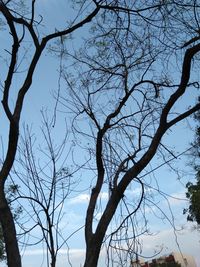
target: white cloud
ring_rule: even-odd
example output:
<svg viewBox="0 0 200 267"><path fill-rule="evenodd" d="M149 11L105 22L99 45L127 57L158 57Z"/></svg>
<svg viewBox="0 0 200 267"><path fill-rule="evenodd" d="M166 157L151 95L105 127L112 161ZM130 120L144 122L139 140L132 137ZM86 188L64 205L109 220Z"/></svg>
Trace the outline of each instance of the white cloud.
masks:
<svg viewBox="0 0 200 267"><path fill-rule="evenodd" d="M86 204L88 203L90 198L90 194L81 194L77 196L71 199L70 198L69 204ZM107 192L103 192L99 194L99 197L101 201L106 201L108 198L108 194Z"/></svg>
<svg viewBox="0 0 200 267"><path fill-rule="evenodd" d="M108 196L109 197L107 192L103 192L99 194L101 195L99 196L101 200L108 200Z"/></svg>
<svg viewBox="0 0 200 267"><path fill-rule="evenodd" d="M142 191L140 187L136 187L138 188L130 189L129 189L125 191L125 195L128 197L134 197L138 196L136 197L140 196Z"/></svg>
<svg viewBox="0 0 200 267"><path fill-rule="evenodd" d="M90 195L88 194L81 194L71 199L70 200L70 204L82 204L80 203L84 204L89 202L89 199Z"/></svg>
<svg viewBox="0 0 200 267"><path fill-rule="evenodd" d="M83 263L85 256L85 249L77 249L73 248L75 249L68 249L70 250L64 249L60 249L57 258L57 266L64 267L69 266L68 259L70 259L70 261L72 264L72 266L79 266ZM42 267L47 267L45 258L46 256L45 250L41 249L29 249L27 250L26 250L23 256L23 262L25 266L30 267L38 265ZM30 261L32 263L33 261L33 265L30 265Z"/></svg>
<svg viewBox="0 0 200 267"><path fill-rule="evenodd" d="M163 246L163 250L161 255L170 253L173 251L175 252L179 250L174 233L173 228L169 228L160 232L155 235L148 236L144 236L140 239L143 245L143 250L142 254L145 256L149 256L153 255L154 249L159 249L159 247ZM200 267L199 244L200 238L198 232L192 231L190 227L186 227L182 230L177 232L178 241L182 253L193 255L197 262L197 267ZM69 264L67 262L69 255L72 266L82 266L85 256L85 251L84 247L80 248L73 248L68 251L67 249L61 249L59 252L57 264L60 267L69 267ZM44 249L27 249L24 254L23 261L24 263L28 263L23 266L32 267L29 263L33 261L34 263L39 262L39 259L45 258ZM102 250L100 261L103 263L106 255ZM46 265L40 265L41 266L46 267ZM79 240L77 241L80 246ZM98 266L104 266L100 265Z"/></svg>
<svg viewBox="0 0 200 267"><path fill-rule="evenodd" d="M78 256L76 255L80 255L83 256L85 253L85 249L60 249L58 255L66 255L68 252L71 256L76 257ZM24 253L23 255L25 256L38 255L42 255L46 254L46 250L44 249L27 249Z"/></svg>
<svg viewBox="0 0 200 267"><path fill-rule="evenodd" d="M180 191L182 192L177 192L173 194L169 197L168 198L169 204L172 206L176 206L183 205L184 202L184 205L187 201L186 197L185 196L185 191Z"/></svg>
<svg viewBox="0 0 200 267"><path fill-rule="evenodd" d="M47 252L43 249L27 249L23 254L23 256L29 256L38 255L36 256L41 255L47 254L45 253Z"/></svg>
<svg viewBox="0 0 200 267"><path fill-rule="evenodd" d="M144 236L141 238L143 245L143 255L148 256L149 256L153 255L154 251L162 247L163 249L161 255L170 253L173 251L179 251L179 247L182 253L184 253L192 255L196 260L196 262L199 264L196 266L200 267L200 263L199 248L200 237L198 236L196 231L191 231L191 229L185 227L181 230L174 233L174 231L172 228L166 229L152 236Z"/></svg>

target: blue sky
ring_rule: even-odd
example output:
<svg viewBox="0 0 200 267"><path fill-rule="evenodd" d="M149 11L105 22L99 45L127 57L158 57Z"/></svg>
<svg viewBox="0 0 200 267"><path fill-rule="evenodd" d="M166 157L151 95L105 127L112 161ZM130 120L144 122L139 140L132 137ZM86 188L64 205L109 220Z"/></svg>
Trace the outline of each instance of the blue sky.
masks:
<svg viewBox="0 0 200 267"><path fill-rule="evenodd" d="M169 222L154 217L153 210L146 210L150 224L151 236L145 236L140 239L143 244L143 255L151 256L154 250L163 246L163 253L167 253L173 251L177 251L179 248L176 241L177 236L181 251L193 255L198 262L198 267L200 266L199 246L200 238L200 234L192 229L193 224L186 221L186 217L182 215L183 208L188 206L185 197L185 183L190 177L183 174L183 178L180 182L175 175L165 165L147 179L157 179L160 189L172 196L168 198L174 217L176 227L180 229L175 235ZM58 88L58 79L59 63L56 57L45 51L35 73L32 86L27 95L22 116L22 123L28 123L32 125L33 131L36 132L38 144L40 139L40 134L41 110L46 109L52 115L52 109L55 105L55 100L52 93ZM88 188L90 181L85 183L85 176L90 178L93 176L86 171L77 177L82 180L79 184L79 189L81 189L81 193L76 192L69 196L64 207L65 214L61 225L64 235L69 236L71 232L84 225L85 212L87 207L89 196L88 190L82 190ZM42 14L45 14L47 18L44 23L48 22L50 26L47 30L53 29L63 25L63 20L65 23L65 14L69 15L70 12L66 5L64 0L57 1L51 0L41 0L38 8ZM177 147L177 151L181 153L193 138L192 131L187 127L187 123L183 123L175 127L172 134L170 132L166 139L170 141L172 147ZM69 244L70 248L69 253L73 266L82 266L84 255L84 234L82 229L70 239ZM44 249L40 246L35 247L29 247L22 249L23 259L23 267L45 266ZM54 138L57 143L62 138L65 127L63 127L66 114L58 112L57 117L56 126L54 130ZM67 259L65 246L60 252L58 259L58 267L71 266L66 264ZM159 196L155 197L164 213L171 215L167 202ZM187 163L187 158L178 158L175 165L184 171L189 170ZM0 37L1 44L0 47L1 54L3 50L3 44L8 45L7 38L3 31ZM7 124L3 117L2 125L6 127L0 131L6 143ZM139 192L138 188L134 188L126 193L130 198L133 194L137 196ZM101 196L102 205L108 197L107 192L103 192ZM100 260L99 266L103 267L104 263L105 251L102 251L102 256ZM17 88L21 80L20 75L16 80L15 87ZM77 150L76 154L83 162L84 158ZM189 92L186 98L186 104L188 98L192 97ZM83 34L83 30L80 30L79 35ZM73 163L69 159L70 165ZM156 159L154 163L156 167ZM160 214L156 210L155 213ZM2 74L0 78L3 79ZM2 114L1 107L0 112Z"/></svg>

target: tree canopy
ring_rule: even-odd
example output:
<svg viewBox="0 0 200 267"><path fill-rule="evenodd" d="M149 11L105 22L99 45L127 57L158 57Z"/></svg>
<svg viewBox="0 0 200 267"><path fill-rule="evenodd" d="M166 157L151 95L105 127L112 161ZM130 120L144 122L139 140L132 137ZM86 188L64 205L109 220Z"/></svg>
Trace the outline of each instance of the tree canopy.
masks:
<svg viewBox="0 0 200 267"><path fill-rule="evenodd" d="M56 20L48 20L38 7L42 1L0 0L1 25L7 39L1 60L5 63L1 84L2 111L5 121L6 142L0 164L0 219L8 264L9 267L22 267L18 238L19 228L15 223L13 213L6 195L6 185L11 176L15 185L18 181L24 185L17 193L16 201L27 201L30 210L27 214L28 218L24 222L34 221L34 226L24 230L23 234L28 235L38 224L42 230L42 240L48 248L47 263L55 267L57 252L60 246L58 240L60 236L59 225L62 208L62 201L58 200L57 191L65 199L68 195L70 176L67 168L69 163L86 186L89 199L83 228L86 247L83 267L96 267L103 247L107 253L107 265L112 267L113 261L124 267L140 250L139 236L148 232L146 213L146 208L157 208L162 216L166 218L165 212L152 199L147 189L152 185L147 178L155 170L177 158L179 154L170 144L167 134L174 134L173 127L200 110L200 102L196 103L196 98L200 84L198 73L198 57L200 50L200 6L197 0L174 1L124 0L91 0L71 1L71 7L64 1L67 12L61 24L55 26ZM34 78L43 55L50 56L49 52L55 56L59 62L58 87L55 91L55 103L51 110L54 114L45 136L44 149L39 150L44 152L43 165L34 152L33 138L28 134L25 139L21 124L25 100L29 91L33 90L40 97L39 93L34 86ZM66 115L64 119L68 128L63 130L70 134L70 138L54 146L51 137L51 127L58 131L56 122L61 110ZM67 166L58 168L60 158ZM79 44L78 40L81 28L84 32ZM62 144L68 144L69 150L64 152ZM53 261L49 263L48 253L53 254ZM103 205L101 200L104 193L107 197ZM128 192L135 187L140 193ZM160 191L156 181L156 190ZM20 143L20 136L25 142ZM42 80L43 70L40 75Z"/></svg>
<svg viewBox="0 0 200 267"><path fill-rule="evenodd" d="M186 213L188 214L187 219L189 221L193 221L197 222L198 225L200 225L200 167L199 163L200 151L200 128L199 124L200 120L200 114L198 111L195 116L196 122L197 120L198 125L196 128L196 133L195 140L193 144L193 149L191 155L194 160L193 165L196 172L196 182L188 182L186 185L187 190L186 195L189 201L189 208L184 210L185 215Z"/></svg>

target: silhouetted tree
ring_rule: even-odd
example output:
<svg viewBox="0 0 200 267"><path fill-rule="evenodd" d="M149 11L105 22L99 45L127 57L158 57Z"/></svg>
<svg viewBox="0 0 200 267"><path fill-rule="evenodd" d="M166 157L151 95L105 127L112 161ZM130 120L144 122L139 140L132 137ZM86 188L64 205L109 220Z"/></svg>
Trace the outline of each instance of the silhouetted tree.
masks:
<svg viewBox="0 0 200 267"><path fill-rule="evenodd" d="M72 175L66 165L67 158L66 157L67 152L65 148L68 136L67 131L64 134L63 140L55 143L53 139L53 130L52 123L47 119L46 115L42 112L42 122L43 126L41 130L42 144L37 148L35 142L37 138L27 126L24 130L24 136L20 143L19 154L17 158L17 164L18 168L14 169L13 178L17 176L20 185L22 187L18 188L13 201L19 201L23 206L27 205L29 208L24 211L23 216L18 222L18 226L20 229L20 236L25 238L24 246L32 246L41 243L46 255L47 262L47 266L55 267L58 253L60 249L67 246L67 231L63 232L61 225L64 219L64 207L68 197L75 186L75 184L72 179ZM34 234L35 229L38 234ZM74 169L72 173L76 173ZM28 243L29 237L31 237Z"/></svg>
<svg viewBox="0 0 200 267"><path fill-rule="evenodd" d="M6 256L5 258L5 246L3 238L2 228L0 226L0 261L5 260Z"/></svg>
<svg viewBox="0 0 200 267"><path fill-rule="evenodd" d="M113 4L111 0L105 4L104 1L84 1L74 17L68 23L64 22L63 28L59 30L54 28L51 33L43 34L40 32L50 32L47 24L45 31L43 27L43 17L37 13L37 5L40 1L33 0L28 2L19 0L0 0L1 24L4 28L4 36L6 31L9 41L4 50L6 54L4 63L6 68L4 75L4 81L1 82L1 93L3 109L7 121L8 133L7 147L5 149L5 156L1 163L0 176L0 221L2 228L7 257L8 267L21 267L21 259L19 251L14 220L7 201L5 193L5 184L11 170L14 162L18 144L20 119L25 97L32 84L34 72L43 53L48 43L52 40L64 36L68 36L81 27L90 22L99 12L103 8L115 11L118 6L111 7ZM15 88L15 77L20 71L23 73L19 87ZM23 59L28 51L28 61L24 63ZM104 7L100 6L104 3Z"/></svg>
<svg viewBox="0 0 200 267"><path fill-rule="evenodd" d="M87 152L90 159L88 166L92 176L90 198L85 222L86 257L84 267L92 267L97 266L100 252L104 244L107 249L107 257L111 259L115 251L119 259L124 253L135 254L137 250L134 240L141 234L138 229L147 233L145 216L139 223L136 218L138 213L145 215L145 204L150 203L146 193L147 185L146 176L171 158L175 159L177 155L170 147L169 143L165 141L165 136L177 124L199 110L200 104L195 102L199 85L199 78L195 74L195 69L198 65L198 54L200 50L199 23L198 11L200 7L196 1L123 1L126 15L117 8L115 13L103 13L97 17L92 29L92 36L86 40L84 48L78 53L73 54L65 51L66 56L74 60L73 68L76 72L69 72L68 62L63 62L63 77L66 81L67 93L59 96L60 102L65 106L67 114L74 114L72 128L80 149ZM127 190L135 187L140 188L140 196L135 198L128 196ZM106 191L108 195L107 203L101 206L101 194ZM186 104L181 101L188 93L194 97L191 101L187 100ZM121 259L119 265L124 266L129 262ZM159 211L165 217L161 207ZM97 222L96 217L97 210L99 215ZM113 1L113 5L121 1ZM112 259L109 264L113 264Z"/></svg>
<svg viewBox="0 0 200 267"><path fill-rule="evenodd" d="M0 179L0 222L2 227L9 267L21 267L21 259L18 246L14 221L5 193L5 183L13 166L17 151L21 114L25 97L32 84L33 76L38 63L48 43L57 38L61 43L62 55L71 56L75 61L73 68L73 73L69 73L68 61L64 61L66 73L63 69L60 75L64 77L69 90L66 97L62 99L59 91L58 96L74 115L71 127L75 137L75 142L81 136L83 142L79 147L88 152L89 159L87 168L92 171L91 192L85 222L86 257L84 267L97 267L100 252L103 244L108 240L108 259L112 249L134 253L136 248L133 241L137 235L135 228L136 213L147 199L145 195L145 182L144 178L152 169L148 168L153 161L155 155L167 162L170 156L175 159L177 157L164 141L164 137L174 125L185 119L200 109L200 104L189 103L181 106L177 105L189 90L195 96L199 81L195 74L197 55L200 50L199 5L197 0L178 1L116 0L92 0L72 1L80 7L72 20L60 30L56 29L50 33L42 36L44 19L37 12L37 5L40 1L33 0L24 5L25 1L11 0L0 0L0 8L2 21L9 35L10 47L5 48L7 59L5 82L1 84L2 102L4 113L7 119L9 131L5 157L1 162ZM95 17L95 23L91 26L90 36L85 33L86 43L81 52L73 55L63 49L64 37L69 35L86 24L91 22ZM29 53L23 78L20 87L16 88L14 79L22 64L23 55L27 50ZM134 203L127 199L126 192L131 186L136 184L141 188L140 195ZM105 189L108 195L107 202L102 208L97 221L96 212L99 206L101 195ZM115 221L115 229L108 232L109 227L118 210L122 211ZM127 237L130 233L131 224L131 238ZM124 240L126 245L124 250Z"/></svg>

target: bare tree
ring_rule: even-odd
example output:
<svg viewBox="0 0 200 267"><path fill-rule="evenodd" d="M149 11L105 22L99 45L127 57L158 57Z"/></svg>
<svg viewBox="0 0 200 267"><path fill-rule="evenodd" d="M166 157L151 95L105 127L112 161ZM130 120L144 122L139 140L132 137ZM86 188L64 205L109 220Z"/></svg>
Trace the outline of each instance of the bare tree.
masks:
<svg viewBox="0 0 200 267"><path fill-rule="evenodd" d="M43 113L43 125L42 129L43 143L36 149L36 137L30 130L28 126L24 132L24 137L20 143L19 153L12 178L13 181L18 181L17 196L15 195L11 202L17 202L24 207L20 220L16 221L20 231L19 238L19 242L26 247L42 243L47 248L44 252L47 256L47 266L55 267L58 253L63 246L67 244L66 230L64 234L61 225L64 219L64 207L67 199L75 184L72 179L72 172L70 172L67 166L67 155L70 154L66 151L67 137L67 128L61 144L57 142L53 141L52 125ZM36 236L34 233L35 231L39 233Z"/></svg>
<svg viewBox="0 0 200 267"><path fill-rule="evenodd" d="M102 13L102 17L97 17L92 29L93 36L86 42L85 46L79 53L73 54L65 53L74 59L74 68L77 74L73 77L69 75L67 64L63 63L66 72L62 74L67 86L67 94L59 97L60 102L65 106L68 113L74 114L73 123L74 135L83 141L80 147L84 147L91 159L88 168L96 175L91 184L90 200L87 211L85 223L86 257L84 267L92 267L97 266L102 244L110 237L110 247L115 247L111 244L124 239L129 240L126 234L131 232L134 239L134 234L129 228L133 223L135 215L140 208L144 200L145 177L153 170L177 157L177 153L170 149L169 144L165 142L165 136L173 126L187 118L200 109L200 103L196 104L197 92L199 85L199 78L195 71L198 67L198 54L200 50L199 35L199 1L156 1L152 3L148 1L132 1L131 8L124 2L123 8L128 16L120 12L121 8L116 8L114 13ZM127 189L137 184L141 185L141 193L135 204L127 203ZM106 190L108 194L108 200L102 208L98 222L95 220L101 194ZM122 215L116 223L116 228L113 232L108 229L121 206L124 205ZM193 99L188 103L180 102L189 91ZM159 159L159 163L155 163L155 155ZM134 245L130 242L128 246L134 249ZM118 251L124 247L115 246Z"/></svg>
<svg viewBox="0 0 200 267"><path fill-rule="evenodd" d="M7 120L7 125L9 129L7 145L5 153L5 157L2 161L0 173L0 224L1 222L6 248L8 267L21 267L21 260L16 235L16 231L12 215L5 196L5 183L13 165L17 149L19 133L19 126L24 100L27 93L31 86L36 67L47 45L51 40L72 34L75 31L91 21L99 12L102 8L115 10L118 5L117 0L114 7L112 1L105 2L103 1L82 1L81 5L74 18L70 18L71 21L60 30L54 29L50 34L42 35L43 18L37 12L37 5L39 1L33 0L28 2L26 5L24 1L2 0L0 2L1 22L4 26L9 36L9 47L5 47L6 57L6 68L4 82L1 83L2 99L3 110ZM21 79L21 86L13 91L14 80L17 72L19 72L22 65L23 58L27 51L29 52L28 59L23 77ZM126 12L127 10L122 11Z"/></svg>
<svg viewBox="0 0 200 267"><path fill-rule="evenodd" d="M199 86L198 76L193 75L196 67L197 55L200 49L199 39L199 4L197 0L181 1L158 1L92 0L80 1L80 5L76 15L62 30L53 30L51 34L41 35L42 20L37 11L37 5L38 1L32 0L28 9L21 9L22 1L0 1L1 15L6 28L10 35L11 47L5 49L8 59L5 81L2 85L2 104L8 123L9 131L7 148L0 172L0 217L6 248L8 267L21 267L21 261L14 222L5 194L5 183L13 165L16 155L19 136L19 124L24 101L26 94L30 88L36 67L48 43L58 37L62 45L65 40L61 38L70 34L95 18L95 22L91 30L93 37L88 40L84 49L80 54L72 56L79 62L74 66L78 75L74 80L69 77L69 73L64 74L69 90L64 103L75 116L73 123L74 134L84 136L85 149L89 151L89 158L96 159L88 164L88 168L95 172L95 178L92 182L91 195L87 211L85 225L86 255L84 267L92 267L97 266L100 250L105 239L108 228L121 204L125 207L127 213L116 221L119 227L109 234L111 243L119 232L141 206L145 184L144 177L150 172L148 168L156 154L165 160L170 156L177 157L164 142L163 137L174 125L188 117L200 108L199 103L181 107L177 104L180 100L189 90L195 93L195 89ZM30 50L29 61L24 75L15 97L11 100L13 89L14 78L21 65L27 38L32 45ZM134 183L138 183L141 189L141 195L129 211L126 200L127 189ZM109 198L106 205L102 207L102 212L98 222L95 221L100 195L106 186Z"/></svg>

